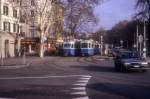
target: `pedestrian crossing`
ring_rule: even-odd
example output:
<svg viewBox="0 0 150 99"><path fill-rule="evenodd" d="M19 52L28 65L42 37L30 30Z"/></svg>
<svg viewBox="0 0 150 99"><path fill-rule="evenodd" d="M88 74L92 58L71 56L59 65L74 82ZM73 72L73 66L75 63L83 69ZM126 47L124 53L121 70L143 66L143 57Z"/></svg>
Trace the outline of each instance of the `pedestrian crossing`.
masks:
<svg viewBox="0 0 150 99"><path fill-rule="evenodd" d="M57 97L60 97L59 94L60 94L59 92L67 92L65 96L64 95L64 99L89 99L86 89L86 87L88 83L92 76L86 75L69 75L59 76L55 76L45 75L47 76L27 77L1 77L0 80L5 81L9 80L10 81L14 81L19 80L23 82L26 80L27 83L31 83L29 82L27 81L31 81L29 80L33 79L35 80L35 82L32 82L32 83L37 85L39 83L37 82L36 81L37 79L38 81L42 79L42 80L46 82L50 80L50 83L52 83L52 86L47 89L49 89L53 88L53 86L53 85L56 81L61 81L63 80L61 88L60 86L59 86L54 87L55 89L60 89L59 91L56 90L56 93L55 94L57 95L57 91L58 93L58 96L56 96L56 98L57 99ZM6 98L2 96L1 98L0 96L0 99L15 99L11 98ZM54 95L50 91L49 96ZM16 97L14 98L17 99L18 99L18 97L14 95L13 97ZM33 90L36 92L36 90L34 90L34 88L35 87L31 87L32 89ZM44 86L39 86L42 88L44 88ZM18 93L20 91L19 87L18 89ZM31 97L29 96L31 95L27 94L25 95ZM60 82L57 82L56 86L57 84L59 85L59 83ZM66 85L68 87L62 87ZM12 94L8 92L8 96L10 94ZM70 79L69 81L68 83L68 79ZM25 89L26 87L25 85L25 87L23 86ZM51 84L49 85L48 83L49 87ZM20 96L23 97L25 96ZM32 97L34 97L33 95Z"/></svg>
<svg viewBox="0 0 150 99"><path fill-rule="evenodd" d="M72 99L89 99L88 95L87 97L86 87L88 83L89 79L90 81L91 76L87 75L81 77L73 84L73 88L70 88L74 90L71 92L71 95L78 95L81 97L76 97Z"/></svg>

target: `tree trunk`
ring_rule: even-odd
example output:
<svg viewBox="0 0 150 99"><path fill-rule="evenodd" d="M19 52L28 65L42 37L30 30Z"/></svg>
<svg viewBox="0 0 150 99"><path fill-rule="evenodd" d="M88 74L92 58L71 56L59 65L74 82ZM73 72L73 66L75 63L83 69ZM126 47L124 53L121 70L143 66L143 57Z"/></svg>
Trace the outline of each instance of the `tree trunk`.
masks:
<svg viewBox="0 0 150 99"><path fill-rule="evenodd" d="M44 57L44 54L43 43L41 43L40 46L39 56L42 58Z"/></svg>
<svg viewBox="0 0 150 99"><path fill-rule="evenodd" d="M39 55L42 59L44 56L44 40L43 42L44 33L41 32L40 37L40 48Z"/></svg>

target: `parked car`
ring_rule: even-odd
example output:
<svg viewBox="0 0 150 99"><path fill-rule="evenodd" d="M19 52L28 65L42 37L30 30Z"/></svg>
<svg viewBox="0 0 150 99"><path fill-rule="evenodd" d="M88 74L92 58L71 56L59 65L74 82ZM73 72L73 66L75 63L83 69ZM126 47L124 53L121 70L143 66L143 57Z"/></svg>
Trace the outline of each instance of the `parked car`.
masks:
<svg viewBox="0 0 150 99"><path fill-rule="evenodd" d="M146 72L149 67L148 62L146 61L147 60L141 57L140 56L137 52L133 51L122 51L120 52L116 55L116 56L114 60L115 65L115 69L118 71L120 71L124 72L130 70L140 70L144 72Z"/></svg>

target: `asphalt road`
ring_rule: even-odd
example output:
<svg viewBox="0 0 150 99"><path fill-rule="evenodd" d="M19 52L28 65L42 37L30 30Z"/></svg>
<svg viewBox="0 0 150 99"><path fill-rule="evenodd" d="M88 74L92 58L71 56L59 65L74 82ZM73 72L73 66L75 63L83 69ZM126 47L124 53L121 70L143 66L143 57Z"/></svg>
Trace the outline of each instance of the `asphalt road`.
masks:
<svg viewBox="0 0 150 99"><path fill-rule="evenodd" d="M30 64L30 67L5 69L1 68L0 71L0 99L4 98L19 99L150 99L150 71L145 73L139 72L132 72L124 73L118 72L114 70L113 61L112 59L101 59L94 57L46 57L42 59L37 57L28 57L27 59Z"/></svg>

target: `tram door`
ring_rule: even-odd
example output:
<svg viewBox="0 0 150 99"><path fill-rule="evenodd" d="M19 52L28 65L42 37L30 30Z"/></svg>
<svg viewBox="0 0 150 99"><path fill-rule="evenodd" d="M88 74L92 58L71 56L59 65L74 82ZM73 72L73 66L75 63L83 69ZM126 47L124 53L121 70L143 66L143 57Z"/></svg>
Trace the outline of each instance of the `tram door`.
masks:
<svg viewBox="0 0 150 99"><path fill-rule="evenodd" d="M5 40L5 46L4 50L5 52L5 56L6 58L10 57L9 48L9 40Z"/></svg>

